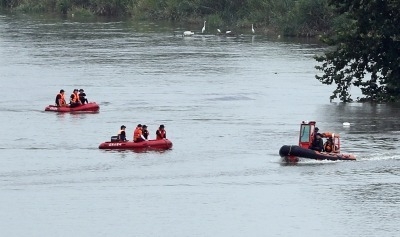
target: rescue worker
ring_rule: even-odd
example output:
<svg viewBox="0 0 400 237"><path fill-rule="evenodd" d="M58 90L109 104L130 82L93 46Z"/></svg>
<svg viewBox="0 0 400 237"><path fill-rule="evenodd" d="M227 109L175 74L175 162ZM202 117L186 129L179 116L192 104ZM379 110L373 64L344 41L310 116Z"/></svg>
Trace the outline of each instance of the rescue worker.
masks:
<svg viewBox="0 0 400 237"><path fill-rule="evenodd" d="M333 142L332 137L328 137L327 140L324 145L324 151L327 152L332 152L333 150Z"/></svg>
<svg viewBox="0 0 400 237"><path fill-rule="evenodd" d="M320 133L317 133L315 136L315 138L311 145L310 145L309 149L319 151L319 152L323 151L324 144L323 143L322 137Z"/></svg>
<svg viewBox="0 0 400 237"><path fill-rule="evenodd" d="M70 107L76 107L82 104L80 100L79 99L78 89L74 89L74 90L70 97Z"/></svg>
<svg viewBox="0 0 400 237"><path fill-rule="evenodd" d="M166 132L164 128L165 128L164 125L160 125L158 130L156 132L156 138L157 140L166 139Z"/></svg>
<svg viewBox="0 0 400 237"><path fill-rule="evenodd" d="M123 124L120 128L120 132L119 130L117 137L118 135L118 140L123 141L127 141L126 138L126 134L125 130L126 126L124 125Z"/></svg>
<svg viewBox="0 0 400 237"><path fill-rule="evenodd" d="M62 88L59 93L59 95L58 93L55 100L55 104L59 107L62 107L67 106L64 95L64 91Z"/></svg>
<svg viewBox="0 0 400 237"><path fill-rule="evenodd" d="M86 95L83 89L80 89L79 92L79 99L82 105L83 104L88 103L88 101L86 97Z"/></svg>
<svg viewBox="0 0 400 237"><path fill-rule="evenodd" d="M136 142L140 142L145 141L145 139L142 132L142 125L140 124L138 124L134 131L133 137L133 141Z"/></svg>
<svg viewBox="0 0 400 237"><path fill-rule="evenodd" d="M148 140L149 132L147 129L147 126L146 125L142 125L142 131L143 137L147 140Z"/></svg>
<svg viewBox="0 0 400 237"><path fill-rule="evenodd" d="M316 143L317 136L315 135L318 134L319 128L317 127L315 127L314 131L314 135L312 143ZM321 138L323 137L323 134L320 134Z"/></svg>

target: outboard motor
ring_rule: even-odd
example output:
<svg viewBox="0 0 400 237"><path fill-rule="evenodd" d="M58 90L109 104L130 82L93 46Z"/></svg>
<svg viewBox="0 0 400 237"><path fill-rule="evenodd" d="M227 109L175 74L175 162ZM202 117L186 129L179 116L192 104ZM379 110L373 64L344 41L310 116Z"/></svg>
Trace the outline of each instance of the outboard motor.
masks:
<svg viewBox="0 0 400 237"><path fill-rule="evenodd" d="M111 142L118 142L119 141L118 136L111 136Z"/></svg>

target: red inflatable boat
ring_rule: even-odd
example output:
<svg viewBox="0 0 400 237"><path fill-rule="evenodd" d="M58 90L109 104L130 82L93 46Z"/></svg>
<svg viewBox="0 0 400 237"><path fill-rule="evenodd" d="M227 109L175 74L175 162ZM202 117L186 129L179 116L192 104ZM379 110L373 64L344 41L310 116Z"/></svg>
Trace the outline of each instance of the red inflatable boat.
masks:
<svg viewBox="0 0 400 237"><path fill-rule="evenodd" d="M54 105L50 105L45 108L45 111L60 112L98 112L99 110L99 106L98 104L94 102L91 102L86 104L71 108L68 106L63 107L59 107Z"/></svg>
<svg viewBox="0 0 400 237"><path fill-rule="evenodd" d="M167 139L163 139L161 140L150 140L141 142L137 142L127 141L126 142L120 141L109 141L102 143L99 145L99 149L120 150L166 150L171 149L173 145L172 142Z"/></svg>

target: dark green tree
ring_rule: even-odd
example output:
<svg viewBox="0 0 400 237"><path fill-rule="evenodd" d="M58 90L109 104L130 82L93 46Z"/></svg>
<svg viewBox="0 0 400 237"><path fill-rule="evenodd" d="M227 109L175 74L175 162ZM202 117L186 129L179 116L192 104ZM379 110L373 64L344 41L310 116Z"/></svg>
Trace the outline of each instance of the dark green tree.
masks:
<svg viewBox="0 0 400 237"><path fill-rule="evenodd" d="M331 100L337 98L344 102L351 102L352 100L349 89L353 86L360 87L363 97L357 99L360 101L383 102L400 101L400 0L329 0L329 4L334 7L339 17L340 23L335 29L333 34L323 38L324 42L334 47L323 55L314 57L321 64L315 68L323 72L322 76L315 76L324 84L329 84L335 83L337 86L332 95Z"/></svg>

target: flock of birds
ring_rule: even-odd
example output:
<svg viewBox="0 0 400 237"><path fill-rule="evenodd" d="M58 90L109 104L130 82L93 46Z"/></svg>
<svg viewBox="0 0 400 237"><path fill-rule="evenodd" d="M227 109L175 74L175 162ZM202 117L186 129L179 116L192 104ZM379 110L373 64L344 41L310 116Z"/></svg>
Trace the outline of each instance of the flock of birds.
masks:
<svg viewBox="0 0 400 237"><path fill-rule="evenodd" d="M195 34L193 31L184 31L183 34L183 36L191 36ZM228 30L225 33L225 35L232 36L236 35L232 32L233 31ZM204 23L203 27L201 31L201 32L203 35L206 29L206 21L204 21ZM252 23L251 28L251 30L254 35L255 32L255 30ZM222 34L221 30L219 29L217 29L218 34Z"/></svg>

